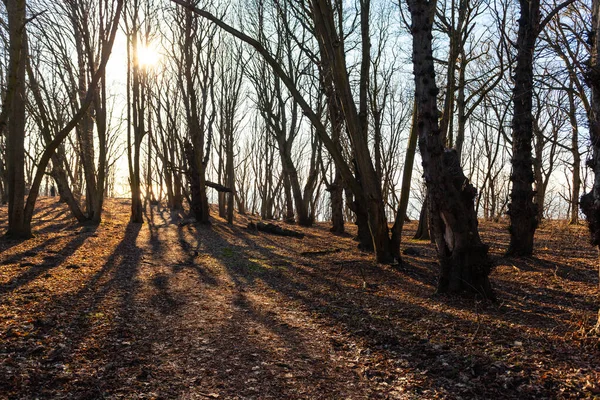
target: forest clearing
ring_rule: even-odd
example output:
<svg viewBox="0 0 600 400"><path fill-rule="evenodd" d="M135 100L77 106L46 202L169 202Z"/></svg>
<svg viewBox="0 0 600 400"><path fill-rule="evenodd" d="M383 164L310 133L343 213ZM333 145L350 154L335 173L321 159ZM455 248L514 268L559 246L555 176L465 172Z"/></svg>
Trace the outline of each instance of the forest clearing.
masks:
<svg viewBox="0 0 600 400"><path fill-rule="evenodd" d="M597 336L588 336L598 313L597 250L590 245L587 228L554 221L540 226L533 258L504 258L508 234L505 223L481 223L482 240L489 245L494 267L490 277L498 299L496 304L462 296L434 295L438 269L434 246L427 241L412 241L417 222L407 223L403 240L412 255L404 255L402 265L375 264L372 254L358 251L351 235L333 236L324 223L311 228L285 225L306 235L301 239L247 231L248 217L238 216L232 227L216 216L211 226L190 223L164 208L153 208L146 224L129 223L129 200L107 199L104 221L97 227L79 226L69 216L66 206L49 197L40 199L35 216L35 238L25 241L0 241L0 398L134 399L149 398L293 399L320 398L324 399L593 398L600 396L600 343ZM6 228L6 209L1 207L0 229Z"/></svg>

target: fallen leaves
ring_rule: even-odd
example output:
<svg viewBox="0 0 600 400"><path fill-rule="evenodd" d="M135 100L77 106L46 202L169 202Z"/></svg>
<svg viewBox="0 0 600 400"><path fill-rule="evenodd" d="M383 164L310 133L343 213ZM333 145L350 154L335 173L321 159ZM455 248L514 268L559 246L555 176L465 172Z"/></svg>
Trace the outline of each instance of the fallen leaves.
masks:
<svg viewBox="0 0 600 400"><path fill-rule="evenodd" d="M293 227L304 234L303 240L247 232L244 217L232 227L217 219L211 228L172 222L167 210L154 210L156 224L128 225L128 202L108 199L109 212L103 224L95 228L71 226L64 206L42 198L40 210L52 217L37 222L41 233L28 242L0 242L0 393L13 398L334 398L586 398L600 395L600 348L597 336L591 335L598 313L596 255L576 226L570 228L569 235L557 235L550 223L539 229L535 259L504 259L501 255L507 240L505 226L482 223L482 235L491 243L498 261L492 279L502 303L492 306L465 299L433 295L437 273L434 251L428 243L411 241L403 266L374 265L371 254L359 252L350 238L330 235L325 224L312 228ZM408 224L406 235L411 235L415 224Z"/></svg>

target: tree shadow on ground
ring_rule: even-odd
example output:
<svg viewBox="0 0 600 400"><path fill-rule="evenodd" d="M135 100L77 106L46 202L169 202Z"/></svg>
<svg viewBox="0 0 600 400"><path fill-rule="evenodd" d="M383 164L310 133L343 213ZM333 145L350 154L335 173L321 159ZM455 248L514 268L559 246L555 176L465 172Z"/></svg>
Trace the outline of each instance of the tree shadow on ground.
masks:
<svg viewBox="0 0 600 400"><path fill-rule="evenodd" d="M328 325L342 327L348 337L367 343L368 348L385 353L387 358L398 361L423 374L427 379L426 385L430 390L463 395L474 392L473 382L479 382L477 396L491 395L499 390L509 398L533 397L550 393L559 386L559 380L546 377L544 385L538 385L539 376L535 362L535 351L531 349L533 359L524 361L515 371L508 361L502 361L502 354L492 356L485 354L489 341L506 341L508 348L504 355L509 357L515 351L512 338L519 338L534 346L547 344L548 336L538 335L529 328L547 328L558 322L545 314L555 309L539 309L534 313L524 311L521 315L497 312L492 308L475 310L487 319L488 327L475 320L480 317L465 319L453 311L472 308L472 301L442 296L427 305L407 302L384 295L386 282L403 279L397 271L366 263L362 267L368 277L376 275L380 290L368 291L357 288L356 279L341 280L332 278L331 271L311 269L311 262L284 256L276 250L286 246L281 242L261 237L263 245L258 247L251 239L242 244L231 239L246 236L232 228L230 232L224 232L226 227L214 230L223 240L214 249L231 248L240 262L232 263L230 257L223 257L223 252L213 250L212 255L222 261L236 285L247 291L254 286L265 285L283 299L278 301L290 302L309 312L316 313L321 321ZM472 338L453 338L454 347L443 346L443 332L432 334L402 328L403 325L419 324L421 320L427 321L424 325L438 330L445 324L464 325L460 331L473 332ZM503 376L508 372L506 379L496 379L499 374ZM379 316L382 304L386 313ZM410 355L399 360L401 353ZM483 384L491 378L490 385ZM561 356L554 361L562 362Z"/></svg>
<svg viewBox="0 0 600 400"><path fill-rule="evenodd" d="M11 388L6 392L31 393L42 398L54 398L58 392L69 393L74 398L100 398L107 383L103 377L106 371L98 373L103 366L102 359L107 356L113 359L104 361L104 370L111 370L110 363L121 363L125 353L121 350L127 347L122 342L133 335L128 327L133 317L131 307L137 290L136 275L142 252L135 247L135 241L141 228L140 224L129 224L123 239L116 247L106 263L85 282L80 283L80 289L66 295L56 294L46 304L40 305L41 311L33 338L38 338L47 346L40 346L36 352L30 355L32 368L25 368L20 372L26 376L25 380L0 383L0 387ZM111 331L101 343L90 343L90 339L101 335L107 329ZM116 314L108 315L104 302L115 302L120 303L113 309ZM93 367L98 371L90 376L81 372ZM11 352L10 343L4 351ZM64 369L64 365L69 365L69 372ZM82 376L78 380L79 372Z"/></svg>
<svg viewBox="0 0 600 400"><path fill-rule="evenodd" d="M54 242L62 239L55 237L42 242L34 247L21 254L16 254L2 261L3 265L18 263L21 268L28 268L27 270L12 279L6 283L0 285L0 296L12 291L16 290L43 275L45 276L49 274L51 270L61 265L67 258L73 254L85 243L89 236L93 234L95 229L84 232L78 232L74 233L75 237L69 242L58 252L49 253L44 251ZM38 258L45 253L41 260ZM29 258L32 261L24 261Z"/></svg>

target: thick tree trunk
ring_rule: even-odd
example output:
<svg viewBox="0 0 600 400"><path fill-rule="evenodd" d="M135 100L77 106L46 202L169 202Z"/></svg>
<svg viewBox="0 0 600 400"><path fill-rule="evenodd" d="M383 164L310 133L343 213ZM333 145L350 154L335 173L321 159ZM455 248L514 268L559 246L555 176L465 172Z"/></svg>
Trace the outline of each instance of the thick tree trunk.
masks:
<svg viewBox="0 0 600 400"><path fill-rule="evenodd" d="M581 209L587 218L592 239L592 244L600 248L600 50L600 0L593 0L592 5L592 27L589 42L591 45L591 51L589 64L589 68L586 75L586 80L591 89L590 111L588 116L589 120L589 128L592 147L592 155L588 165L594 171L594 182L592 191L581 197ZM594 330L596 334L600 334L600 311L599 318Z"/></svg>
<svg viewBox="0 0 600 400"><path fill-rule="evenodd" d="M515 85L513 91L513 101L514 107L512 127L512 172L511 176L512 188L510 196L511 202L508 207L508 214L510 218L510 242L507 254L514 256L530 256L533 252L534 236L538 223L538 213L537 206L533 203L534 193L532 187L534 176L532 169L532 151L533 129L532 102L533 78L533 58L540 21L540 15L539 0L520 0L521 12L517 42L517 64L515 68Z"/></svg>
<svg viewBox="0 0 600 400"><path fill-rule="evenodd" d="M8 227L7 236L18 238L27 238L31 236L31 230L26 221L24 210L25 182L25 152L24 148L25 130L25 108L26 100L25 95L26 50L25 23L26 9L25 0L8 0L7 6L9 29L9 66L8 89L11 93L10 111L8 115L7 148L8 204Z"/></svg>
<svg viewBox="0 0 600 400"><path fill-rule="evenodd" d="M432 26L436 8L436 1L425 2L417 0L409 0L408 4L412 19L411 31L413 39L413 63L415 79L415 92L417 107L417 123L419 130L419 146L423 162L424 174L429 196L429 206L431 225L441 269L437 292L469 292L493 300L494 295L488 278L491 264L487 254L489 248L482 243L478 233L477 218L474 207L475 188L470 184L462 172L456 151L444 149L438 123L437 96L438 90L436 86L432 46Z"/></svg>

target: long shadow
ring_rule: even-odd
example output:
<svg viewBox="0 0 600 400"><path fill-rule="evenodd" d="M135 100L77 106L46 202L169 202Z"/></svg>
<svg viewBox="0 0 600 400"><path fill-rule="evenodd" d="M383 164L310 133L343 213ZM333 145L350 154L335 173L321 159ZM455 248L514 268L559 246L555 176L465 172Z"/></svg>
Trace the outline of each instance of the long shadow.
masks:
<svg viewBox="0 0 600 400"><path fill-rule="evenodd" d="M59 253L51 254L44 257L42 263L38 264L30 262L22 262L23 258L29 256L34 256L48 247L51 243L61 238L53 238L42 243L34 248L27 251L23 254L17 254L3 261L3 264L13 263L19 260L21 267L29 267L29 269L18 276L13 278L8 282L0 285L0 297L25 285L42 275L48 274L50 270L61 265L66 258L73 254L82 246L93 231L88 230L86 233L80 233L73 239L63 247Z"/></svg>
<svg viewBox="0 0 600 400"><path fill-rule="evenodd" d="M102 267L74 294L54 297L50 302L51 307L45 309L45 320L52 321L39 324L36 334L41 338L62 338L60 347L41 350L31 356L39 359L39 367L29 375L29 382L19 384L26 386L14 389L21 394L34 389L36 397L53 398L57 390L63 393L69 393L74 398L102 398L107 391L106 385L111 385L102 376L94 375L81 380L63 379L60 370L55 369L55 365L69 364L74 367L88 359L98 359L98 355L82 356L80 346L82 342L97 333L93 331L96 318L108 318L103 313L96 312L103 301L115 298L120 298L118 313L114 318L115 324L113 331L98 348L90 349L89 353L108 354L119 360L120 354L126 346L122 342L132 335L130 327L134 316L132 305L137 288L136 277L142 253L135 245L135 241L141 228L140 224L129 224L126 229L125 236ZM0 382L0 387L9 387L19 383ZM54 311L61 315L50 315Z"/></svg>
<svg viewBox="0 0 600 400"><path fill-rule="evenodd" d="M440 343L432 343L424 332L415 334L409 329L403 329L397 321L403 321L402 314L408 312L409 315L439 321L438 326L448 323L474 325L471 321L462 321L455 315L424 308L416 304L403 302L378 293L368 293L346 285L342 290L321 272L315 273L305 268L293 267L299 260L286 259L276 252L263 248L253 250L272 263L284 264L290 273L273 272L269 267L258 271L234 266L217 251L213 251L213 256L222 259L234 281L251 285L256 278L288 299L318 314L321 319L335 325L341 325L350 337L361 338L374 348L392 358L408 353L411 357L403 357L402 362L423 372L428 379L427 386L453 395L462 391L453 385L458 378L464 388L462 395L469 392L468 380L491 380L490 386L478 387L477 396L491 396L499 390L508 398L531 398L550 394L561 385L557 380L548 379L542 388L527 385L536 382L536 366L532 363L525 363L513 371L508 362L486 355L485 339L471 342L473 349L440 347ZM505 338L526 337L533 342L545 343L547 338L524 332L527 326L526 318L518 320L525 327L494 326L492 330L484 327L486 337ZM383 319L369 311L383 303L390 312ZM494 378L507 371L517 373L518 377L507 379L504 383ZM398 279L398 274L382 270L384 277L380 280ZM246 250L222 238L228 246L242 254ZM432 359L445 361L434 365L430 365ZM463 342L466 346L468 341L454 338L454 342ZM294 277L305 280L300 283ZM252 244L247 242L247 247L251 248ZM557 356L557 361L563 361Z"/></svg>
<svg viewBox="0 0 600 400"><path fill-rule="evenodd" d="M203 382L220 388L220 392L229 392L224 396L254 396L262 394L270 398L305 398L298 395L298 384L294 385L285 375L290 375L290 366L284 362L298 357L303 360L303 368L300 374L296 371L295 379L303 379L310 376L319 376L327 380L326 369L329 361L324 354L316 360L296 330L276 315L263 309L248 298L245 293L246 289L252 286L262 275L258 261L245 261L241 256L242 249L251 250L230 243L206 228L193 226L188 228L200 241L209 236L210 245L206 246L202 243L194 246L183 237L181 228L178 229L180 243L186 252L196 247L200 253L214 258L238 272L228 274L234 283L235 291L231 300L233 314L227 318L228 322L214 331L210 327L205 340L214 345L220 344L224 347L216 349L218 357L206 357L206 352L200 352L192 346L187 351L203 363L207 370L215 371L213 376L203 376ZM262 327L284 343L285 349L267 343L259 332L253 331L255 326ZM287 264L284 260L277 264L278 268L282 268ZM222 342L224 337L228 338L228 342ZM308 290L307 286L302 288L298 290ZM269 365L269 367L257 367L261 365ZM250 259L257 254L250 254Z"/></svg>
<svg viewBox="0 0 600 400"><path fill-rule="evenodd" d="M185 270L191 270L195 272L199 280L203 283L213 286L217 285L217 280L210 272L194 259L200 254L201 236L200 232L207 234L211 232L209 227L199 227L188 225L186 226L177 226L177 242L185 255L183 260L179 260L176 264L171 265L172 271L175 273L179 273ZM195 245L189 243L185 236L185 230L187 230L195 235L196 239L199 242Z"/></svg>

